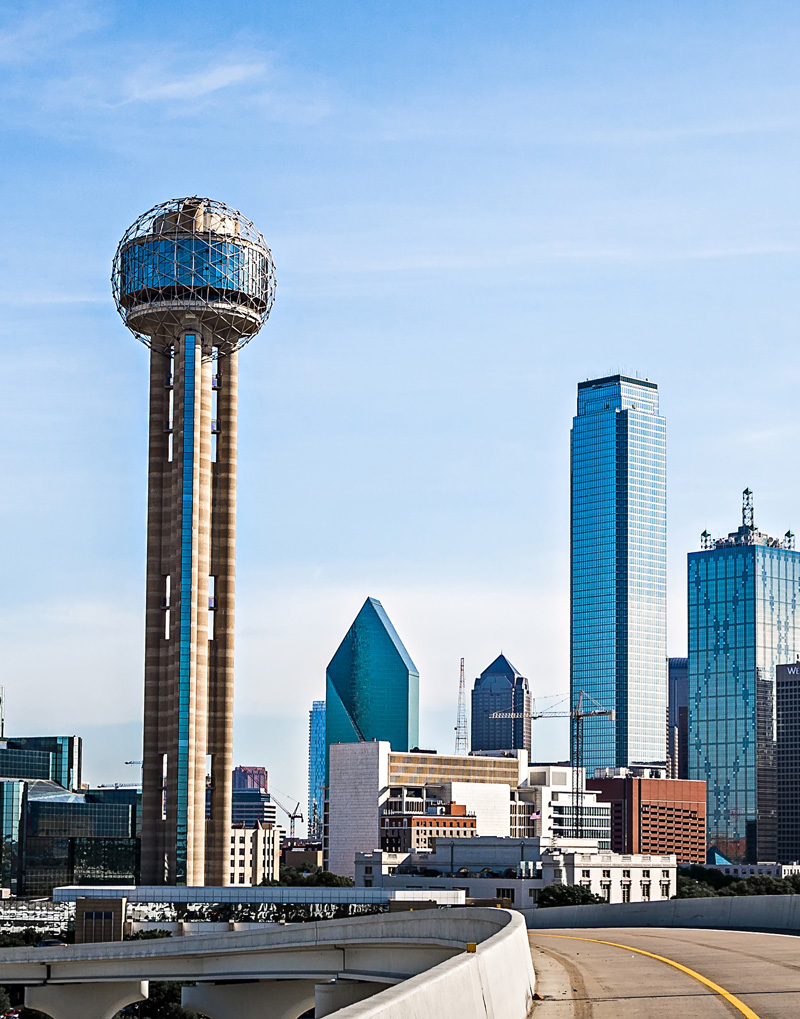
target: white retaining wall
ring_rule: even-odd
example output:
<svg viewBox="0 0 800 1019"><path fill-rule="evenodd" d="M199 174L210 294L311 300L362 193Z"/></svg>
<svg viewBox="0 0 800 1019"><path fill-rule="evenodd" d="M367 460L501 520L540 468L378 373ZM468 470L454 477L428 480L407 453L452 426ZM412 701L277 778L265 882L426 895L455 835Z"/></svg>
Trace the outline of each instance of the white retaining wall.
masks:
<svg viewBox="0 0 800 1019"><path fill-rule="evenodd" d="M522 910L529 928L654 927L713 928L751 930L800 930L800 895L777 895L773 896L736 896L678 899L658 902L554 907L541 909Z"/></svg>
<svg viewBox="0 0 800 1019"><path fill-rule="evenodd" d="M535 977L524 918L517 912L497 910L509 918L508 923L492 936L478 944L476 953L461 954L366 1000L346 1007L334 1013L336 1019L526 1019L532 1009ZM469 921L463 923L464 933L469 933Z"/></svg>

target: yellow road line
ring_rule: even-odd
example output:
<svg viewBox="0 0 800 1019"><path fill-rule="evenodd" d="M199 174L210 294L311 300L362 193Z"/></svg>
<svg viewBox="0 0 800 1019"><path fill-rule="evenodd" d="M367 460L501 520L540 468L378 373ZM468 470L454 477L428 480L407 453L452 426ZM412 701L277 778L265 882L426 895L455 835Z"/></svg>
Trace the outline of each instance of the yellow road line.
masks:
<svg viewBox="0 0 800 1019"><path fill-rule="evenodd" d="M557 938L601 944L621 949L646 956L669 965L689 975L720 995L748 1019L761 1019L758 1015L738 998L720 986L699 973L671 959L643 950L629 946L598 939L594 939L563 935L543 934L531 931L530 938L541 937Z"/></svg>

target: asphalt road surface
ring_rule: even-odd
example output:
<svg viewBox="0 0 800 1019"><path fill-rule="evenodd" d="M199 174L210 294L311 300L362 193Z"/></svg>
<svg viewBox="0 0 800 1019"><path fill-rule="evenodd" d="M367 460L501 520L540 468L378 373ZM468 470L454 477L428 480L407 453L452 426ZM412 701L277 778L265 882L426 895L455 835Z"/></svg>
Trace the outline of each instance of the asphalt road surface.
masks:
<svg viewBox="0 0 800 1019"><path fill-rule="evenodd" d="M534 1019L727 1019L800 1019L800 937L739 932L658 928L531 930L529 936L537 981L536 991L545 999L537 1002L532 1013Z"/></svg>

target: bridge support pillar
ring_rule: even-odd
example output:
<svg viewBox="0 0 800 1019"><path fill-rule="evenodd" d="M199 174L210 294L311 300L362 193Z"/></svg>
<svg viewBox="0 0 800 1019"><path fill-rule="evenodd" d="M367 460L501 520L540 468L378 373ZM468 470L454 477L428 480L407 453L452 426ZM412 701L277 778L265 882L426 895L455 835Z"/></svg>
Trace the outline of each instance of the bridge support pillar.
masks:
<svg viewBox="0 0 800 1019"><path fill-rule="evenodd" d="M349 1005L363 1000L393 985L378 982L337 979L336 981L316 984L315 1011L316 1019L329 1015Z"/></svg>
<svg viewBox="0 0 800 1019"><path fill-rule="evenodd" d="M55 1019L110 1019L123 1007L134 1002L148 999L148 981L108 981L67 984L49 984L25 987L25 1006L45 1013Z"/></svg>
<svg viewBox="0 0 800 1019"><path fill-rule="evenodd" d="M182 988L182 1007L207 1016L211 1019L295 1019L315 1005L315 985L313 980L261 980L221 983L199 983Z"/></svg>

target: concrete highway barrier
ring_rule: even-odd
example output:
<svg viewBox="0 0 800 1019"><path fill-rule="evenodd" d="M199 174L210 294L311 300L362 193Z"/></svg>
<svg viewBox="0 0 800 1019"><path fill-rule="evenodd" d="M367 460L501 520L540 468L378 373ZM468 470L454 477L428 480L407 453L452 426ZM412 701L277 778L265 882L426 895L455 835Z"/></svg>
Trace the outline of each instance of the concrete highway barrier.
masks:
<svg viewBox="0 0 800 1019"><path fill-rule="evenodd" d="M800 895L778 895L774 896L733 896L681 899L645 903L622 903L557 907L523 910L527 926L532 929L552 928L631 927L665 927L730 929L748 931L800 931Z"/></svg>

